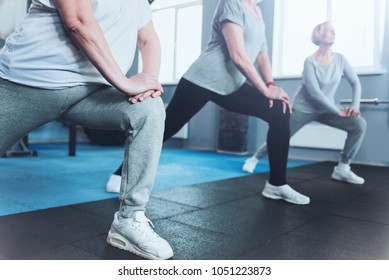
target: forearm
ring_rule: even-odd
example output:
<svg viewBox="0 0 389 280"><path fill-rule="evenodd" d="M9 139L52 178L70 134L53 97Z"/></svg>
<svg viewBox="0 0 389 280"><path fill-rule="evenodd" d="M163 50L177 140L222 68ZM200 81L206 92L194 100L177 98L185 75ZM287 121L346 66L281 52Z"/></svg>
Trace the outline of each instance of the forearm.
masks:
<svg viewBox="0 0 389 280"><path fill-rule="evenodd" d="M257 88L260 92L265 93L267 89L267 87L265 83L254 66L249 60L246 56L242 55L240 56L236 56L233 60L233 61L235 65L239 70L253 86Z"/></svg>
<svg viewBox="0 0 389 280"><path fill-rule="evenodd" d="M141 55L142 63L142 72L147 73L149 73L157 77L159 76L160 67L161 63L161 49L159 39L155 32L151 34L151 35L147 41L138 44Z"/></svg>
<svg viewBox="0 0 389 280"><path fill-rule="evenodd" d="M308 83L304 86L306 86L307 92L310 97L311 100L317 105L323 109L329 112L332 112L338 115L341 110L331 101L326 97L318 87L314 86L311 86L313 85Z"/></svg>
<svg viewBox="0 0 389 280"><path fill-rule="evenodd" d="M127 83L127 79L115 60L106 41L104 36L97 23L91 22L89 23L83 23L74 28L69 31L70 36L73 40L80 48L90 61L107 81L119 90L124 91Z"/></svg>
<svg viewBox="0 0 389 280"><path fill-rule="evenodd" d="M262 52L264 53L259 54L256 60L256 63L258 67L258 69L262 76L265 82L272 82L273 80L271 63L268 55L267 52Z"/></svg>
<svg viewBox="0 0 389 280"><path fill-rule="evenodd" d="M344 75L349 82L352 89L352 107L353 107L359 110L360 105L361 93L361 85L359 79L357 75L351 66L346 60L345 62Z"/></svg>

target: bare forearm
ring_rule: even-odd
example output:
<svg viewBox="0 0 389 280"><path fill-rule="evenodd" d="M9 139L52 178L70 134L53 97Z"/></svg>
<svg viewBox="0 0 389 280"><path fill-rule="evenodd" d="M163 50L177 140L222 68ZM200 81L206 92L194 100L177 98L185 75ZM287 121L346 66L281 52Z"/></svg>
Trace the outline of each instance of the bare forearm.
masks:
<svg viewBox="0 0 389 280"><path fill-rule="evenodd" d="M260 92L265 93L267 89L265 82L262 79L259 75L253 64L249 61L247 57L243 56L239 56L241 57L235 57L233 60L234 63L239 70L253 86L257 88Z"/></svg>
<svg viewBox="0 0 389 280"><path fill-rule="evenodd" d="M161 60L161 50L159 40L157 36L156 36L143 45L145 46L140 47L141 56L143 65L142 72L146 73L150 73L156 77L160 76L159 75Z"/></svg>
<svg viewBox="0 0 389 280"><path fill-rule="evenodd" d="M98 23L91 20L91 22L81 23L69 31L70 36L100 73L107 81L119 90L124 91L127 83L126 77L122 72L115 60L112 54Z"/></svg>
<svg viewBox="0 0 389 280"><path fill-rule="evenodd" d="M256 62L256 63L261 74L265 82L268 82L273 81L272 70L272 69L269 57L267 53L265 52L258 55Z"/></svg>

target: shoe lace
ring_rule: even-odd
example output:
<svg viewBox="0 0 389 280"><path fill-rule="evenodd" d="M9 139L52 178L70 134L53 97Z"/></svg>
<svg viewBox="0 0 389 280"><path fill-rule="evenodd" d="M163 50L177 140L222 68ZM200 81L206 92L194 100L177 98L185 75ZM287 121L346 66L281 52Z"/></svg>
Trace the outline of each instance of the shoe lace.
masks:
<svg viewBox="0 0 389 280"><path fill-rule="evenodd" d="M139 233L143 235L146 239L151 239L160 238L158 234L156 234L154 230L153 231L154 226L151 220L147 218L144 214L144 213L139 211L139 213L136 213L134 217L135 221L138 222L138 226L137 229Z"/></svg>

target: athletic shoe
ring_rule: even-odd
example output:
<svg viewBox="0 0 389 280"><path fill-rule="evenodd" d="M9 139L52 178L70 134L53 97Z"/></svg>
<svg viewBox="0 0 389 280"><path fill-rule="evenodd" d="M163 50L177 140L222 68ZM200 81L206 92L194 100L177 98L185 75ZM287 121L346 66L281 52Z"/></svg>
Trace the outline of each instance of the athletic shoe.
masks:
<svg viewBox="0 0 389 280"><path fill-rule="evenodd" d="M259 160L254 156L245 160L245 162L242 168L242 169L244 172L253 173L256 166Z"/></svg>
<svg viewBox="0 0 389 280"><path fill-rule="evenodd" d="M306 196L301 194L294 190L288 185L287 184L280 186L274 186L269 183L266 180L266 183L264 189L262 193L263 196L268 198L277 200L280 199L291 203L304 205L310 203L310 198Z"/></svg>
<svg viewBox="0 0 389 280"><path fill-rule="evenodd" d="M118 193L120 192L121 182L121 176L119 175L112 174L109 179L109 180L106 185L106 192L111 192Z"/></svg>
<svg viewBox="0 0 389 280"><path fill-rule="evenodd" d="M335 180L347 182L353 184L364 184L364 180L365 181L362 177L357 176L354 172L352 172L350 167L346 168L340 168L337 166L335 166L331 178Z"/></svg>
<svg viewBox="0 0 389 280"><path fill-rule="evenodd" d="M173 251L168 242L155 233L152 228L153 226L152 222L146 217L143 211L137 211L129 218L121 218L116 211L113 222L107 238L107 243L120 249L122 249L138 255L147 259L158 260L168 259L173 257Z"/></svg>

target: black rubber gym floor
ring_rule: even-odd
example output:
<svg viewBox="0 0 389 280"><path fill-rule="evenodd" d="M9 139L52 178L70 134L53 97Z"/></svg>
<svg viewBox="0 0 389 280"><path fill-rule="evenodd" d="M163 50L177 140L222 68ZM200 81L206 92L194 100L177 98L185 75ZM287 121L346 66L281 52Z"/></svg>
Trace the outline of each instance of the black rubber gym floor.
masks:
<svg viewBox="0 0 389 280"><path fill-rule="evenodd" d="M288 170L288 182L297 190L311 197L311 204L307 206L294 205L281 201L274 201L262 197L261 192L268 174L259 174L190 186L185 186L153 192L146 215L152 220L158 233L169 241L175 253L174 260L197 260L201 259L222 260L228 259L307 260L354 260L359 259L368 260L389 259L389 167L377 167L361 165L352 165L353 170L359 175L365 178L366 184L358 186L331 180L330 176L335 163L324 162L316 164L293 168ZM113 214L118 208L118 200L116 198L99 201L5 216L0 217L0 259L22 260L39 259L71 260L122 259L142 259L135 255L109 246L105 240L112 221Z"/></svg>

